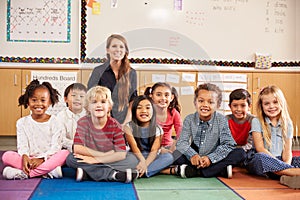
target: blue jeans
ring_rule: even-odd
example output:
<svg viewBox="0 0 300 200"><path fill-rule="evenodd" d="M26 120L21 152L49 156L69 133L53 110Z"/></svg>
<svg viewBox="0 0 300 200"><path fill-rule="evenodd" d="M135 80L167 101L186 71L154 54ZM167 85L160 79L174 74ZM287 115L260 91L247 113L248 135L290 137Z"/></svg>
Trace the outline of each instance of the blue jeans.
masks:
<svg viewBox="0 0 300 200"><path fill-rule="evenodd" d="M150 177L158 173L162 170L168 167L172 164L174 160L172 154L170 153L165 153L163 154L158 154L154 161L148 166L147 173L145 175L146 177ZM145 158L146 159L148 157L149 153L150 152L143 151L142 154Z"/></svg>

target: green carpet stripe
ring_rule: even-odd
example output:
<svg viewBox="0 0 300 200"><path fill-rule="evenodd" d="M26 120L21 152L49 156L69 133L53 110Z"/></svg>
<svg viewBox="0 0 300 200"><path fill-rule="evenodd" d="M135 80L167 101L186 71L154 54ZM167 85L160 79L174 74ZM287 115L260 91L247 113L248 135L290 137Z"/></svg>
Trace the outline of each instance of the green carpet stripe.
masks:
<svg viewBox="0 0 300 200"><path fill-rule="evenodd" d="M141 200L166 199L205 199L205 198L213 200L215 199L226 200L238 200L242 199L241 197L227 187L221 182L216 178L195 178L183 179L175 176L165 175L161 175L148 178L137 179L134 184L138 198Z"/></svg>

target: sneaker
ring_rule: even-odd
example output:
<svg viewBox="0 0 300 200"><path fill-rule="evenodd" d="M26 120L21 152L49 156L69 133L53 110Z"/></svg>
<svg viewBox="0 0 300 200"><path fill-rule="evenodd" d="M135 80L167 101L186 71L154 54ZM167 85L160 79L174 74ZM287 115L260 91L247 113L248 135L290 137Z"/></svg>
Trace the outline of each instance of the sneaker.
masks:
<svg viewBox="0 0 300 200"><path fill-rule="evenodd" d="M232 173L233 175L232 170L232 165L228 165L227 167L222 170L218 176L223 177L230 179L232 178Z"/></svg>
<svg viewBox="0 0 300 200"><path fill-rule="evenodd" d="M176 175L180 176L181 175L177 172L179 171L178 168L179 170L179 165L171 165L169 168L170 172L169 170L170 175Z"/></svg>
<svg viewBox="0 0 300 200"><path fill-rule="evenodd" d="M280 183L294 189L300 189L300 176L290 176L282 175L280 179Z"/></svg>
<svg viewBox="0 0 300 200"><path fill-rule="evenodd" d="M48 175L51 179L56 178L62 178L63 176L61 166L56 167L55 169L48 173Z"/></svg>
<svg viewBox="0 0 300 200"><path fill-rule="evenodd" d="M88 177L85 171L81 168L77 168L76 175L76 181L78 182L86 180L88 180Z"/></svg>
<svg viewBox="0 0 300 200"><path fill-rule="evenodd" d="M231 179L233 174L232 171L232 165L228 165L226 169L227 171L227 178L230 179Z"/></svg>
<svg viewBox="0 0 300 200"><path fill-rule="evenodd" d="M18 179L22 180L24 179L28 179L28 176L24 173L25 172L19 169L15 168L13 168L8 166L3 169L3 177L6 179L14 179L14 180Z"/></svg>
<svg viewBox="0 0 300 200"><path fill-rule="evenodd" d="M183 178L189 178L198 176L197 170L195 168L185 164L181 165L180 165L177 170L177 174Z"/></svg>
<svg viewBox="0 0 300 200"><path fill-rule="evenodd" d="M122 182L127 183L132 182L138 178L139 174L137 170L126 169L126 171L118 171L113 175L113 179L118 182Z"/></svg>

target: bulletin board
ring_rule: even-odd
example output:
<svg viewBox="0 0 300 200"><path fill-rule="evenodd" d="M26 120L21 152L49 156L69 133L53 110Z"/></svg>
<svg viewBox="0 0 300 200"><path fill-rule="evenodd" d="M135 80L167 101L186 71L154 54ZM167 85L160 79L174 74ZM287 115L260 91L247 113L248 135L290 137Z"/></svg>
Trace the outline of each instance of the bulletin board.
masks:
<svg viewBox="0 0 300 200"><path fill-rule="evenodd" d="M103 62L106 58L105 43L108 36L113 33L119 33L125 36L129 44L131 62L138 63L206 64L219 65L245 66L250 67L254 65L255 53L271 56L273 63L280 65L298 65L292 61L297 60L296 45L296 0L178 0L129 0L87 1L83 0L81 11L81 47L80 58L83 63L96 63ZM178 2L181 6L178 10Z"/></svg>
<svg viewBox="0 0 300 200"><path fill-rule="evenodd" d="M71 0L63 0L51 1L43 0L39 1L33 0L8 0L7 11L7 41L20 42L59 42L61 43L66 42L66 43L70 42L70 16Z"/></svg>
<svg viewBox="0 0 300 200"><path fill-rule="evenodd" d="M57 1L41 0L37 1L33 0L2 0L0 7L0 24L2 28L0 31L0 62L33 63L69 63L71 64L78 63L79 51L79 11L80 0L55 0Z"/></svg>

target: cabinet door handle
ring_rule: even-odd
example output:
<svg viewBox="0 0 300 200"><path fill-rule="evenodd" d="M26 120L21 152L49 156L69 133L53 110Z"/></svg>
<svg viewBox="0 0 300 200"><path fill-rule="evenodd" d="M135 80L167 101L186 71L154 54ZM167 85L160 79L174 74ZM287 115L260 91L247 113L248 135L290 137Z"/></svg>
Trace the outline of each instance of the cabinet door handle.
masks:
<svg viewBox="0 0 300 200"><path fill-rule="evenodd" d="M14 74L14 86L17 86L17 74Z"/></svg>
<svg viewBox="0 0 300 200"><path fill-rule="evenodd" d="M28 85L28 75L26 74L25 79L25 83L27 87Z"/></svg>
<svg viewBox="0 0 300 200"><path fill-rule="evenodd" d="M247 75L247 87L246 85L248 91L249 87L249 77Z"/></svg>

